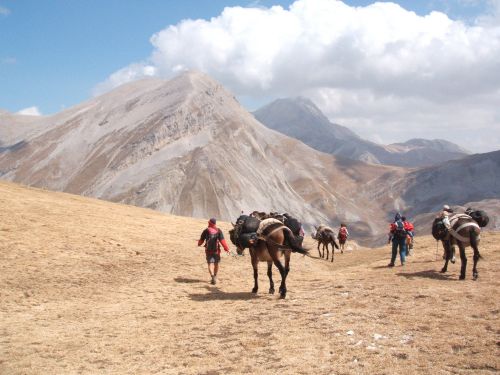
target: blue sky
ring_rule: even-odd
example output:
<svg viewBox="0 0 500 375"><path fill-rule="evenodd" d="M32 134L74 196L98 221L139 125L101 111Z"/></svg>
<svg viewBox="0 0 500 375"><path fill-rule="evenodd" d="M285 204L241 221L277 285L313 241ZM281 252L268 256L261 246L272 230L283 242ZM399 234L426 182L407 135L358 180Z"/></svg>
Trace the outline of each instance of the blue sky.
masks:
<svg viewBox="0 0 500 375"><path fill-rule="evenodd" d="M282 5L285 14L294 1L257 1L187 0L179 1L153 0L143 1L111 0L101 1L93 0L77 1L55 0L0 0L0 109L16 112L29 107L36 107L41 114L52 114L88 99L102 88L122 83L123 69L129 70L139 64L154 66L155 75L167 78L173 73L172 67L175 61L164 61L177 58L180 65L190 68L189 56L167 56L160 62L165 49L170 52L172 34L168 32L170 26L185 26L185 33L196 36L196 24L183 24L183 20L206 20L205 27L220 27L224 20L238 20L239 14L231 13L221 16L223 9L239 6L269 9L274 5ZM380 135L362 118L351 119L349 110L339 111L338 106L352 99L353 92L346 92L349 86L332 85L330 92L316 91L317 87L302 86L265 90L267 82L261 82L255 87L247 87L228 76L208 69L207 73L213 76L235 93L247 107L254 107L279 96L305 95L311 97L330 118L350 127L367 138L383 142L400 141L404 134L385 137ZM471 30L484 15L489 15L500 8L497 0L395 0L400 9L386 7L381 10L386 14L404 12L403 17L412 17L406 11L416 12L418 23L433 11L441 12L448 20L459 25L463 24ZM362 0L345 0L346 9L370 6L374 1ZM485 114L482 108L474 107L475 111L494 122L483 126L497 126L499 113ZM390 95L376 96L381 107L377 114L386 112ZM420 95L395 89L391 95L412 96ZM207 62L195 61L193 67L210 66ZM156 46L151 43L152 35L158 35ZM425 111L432 111L432 107L420 103ZM333 102L337 105L337 111L328 106ZM425 98L429 103L439 99ZM190 39L180 36L179 42ZM401 108L412 105L407 101ZM362 92L356 92L358 101ZM262 15L250 14L257 19ZM381 114L376 121L383 121ZM489 64L495 64L494 58ZM495 100L489 97L484 100Z"/></svg>

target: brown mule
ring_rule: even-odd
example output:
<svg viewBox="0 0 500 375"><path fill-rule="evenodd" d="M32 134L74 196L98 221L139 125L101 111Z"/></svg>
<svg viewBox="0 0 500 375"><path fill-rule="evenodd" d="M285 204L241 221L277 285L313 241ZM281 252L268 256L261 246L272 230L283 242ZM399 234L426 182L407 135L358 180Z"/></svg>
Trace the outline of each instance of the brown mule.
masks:
<svg viewBox="0 0 500 375"><path fill-rule="evenodd" d="M277 222L267 226L259 235L257 240L248 246L251 258L254 276L254 286L251 293L257 293L258 289L258 262L267 262L267 273L270 283L269 293L273 295L275 291L272 276L272 265L274 264L278 269L282 278L279 290L281 298L285 298L287 292L286 283L286 279L290 269L290 260L292 252L297 252L303 254L308 254L308 250L301 246L298 239L294 236L290 229L285 226L281 223ZM231 241L237 248L237 252L241 255L245 248L239 242L235 235L237 233L236 226L241 224L233 225L235 228L229 231ZM280 259L283 255L285 259L285 266L281 263Z"/></svg>
<svg viewBox="0 0 500 375"><path fill-rule="evenodd" d="M325 247L326 249L326 260L330 259L329 258L329 246L331 243L332 249L332 254L331 263L334 259L334 252L335 248L339 249L339 246L334 238L336 237L333 229L323 225L321 225L316 228L317 229L316 234L312 237L318 242L317 246L319 257L324 258L325 254ZM320 250L320 245L322 245L322 253ZM343 253L343 250L340 251Z"/></svg>
<svg viewBox="0 0 500 375"><path fill-rule="evenodd" d="M480 239L480 227L474 220L466 215L459 214L454 217L450 218L451 228L452 234L446 228L441 218L436 218L433 223L432 230L432 234L435 239L442 242L446 257L444 266L441 271L443 273L447 271L448 263L452 257L452 249L455 244L459 246L461 262L460 280L464 280L466 275L467 258L465 252L465 248L469 246L472 247L474 253L473 258L473 268L472 272L474 281L478 278L477 264L480 257L478 246Z"/></svg>

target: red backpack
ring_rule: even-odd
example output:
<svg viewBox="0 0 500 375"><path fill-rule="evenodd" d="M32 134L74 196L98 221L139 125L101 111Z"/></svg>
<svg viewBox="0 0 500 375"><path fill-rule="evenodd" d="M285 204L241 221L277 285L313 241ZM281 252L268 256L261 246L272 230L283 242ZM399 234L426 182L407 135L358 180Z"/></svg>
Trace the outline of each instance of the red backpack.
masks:
<svg viewBox="0 0 500 375"><path fill-rule="evenodd" d="M339 229L338 238L341 241L345 241L347 238L347 231L346 227L342 227Z"/></svg>

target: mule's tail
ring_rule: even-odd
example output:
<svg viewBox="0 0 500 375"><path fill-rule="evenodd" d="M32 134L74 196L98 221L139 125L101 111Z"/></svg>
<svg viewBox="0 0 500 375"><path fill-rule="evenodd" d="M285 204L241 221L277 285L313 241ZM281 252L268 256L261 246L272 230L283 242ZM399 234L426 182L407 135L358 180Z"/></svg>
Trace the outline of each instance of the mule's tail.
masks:
<svg viewBox="0 0 500 375"><path fill-rule="evenodd" d="M289 245L292 250L292 252L297 252L306 255L308 254L309 250L303 247L302 248L301 241L296 237L295 237L291 231L285 229L284 231L284 235L286 243Z"/></svg>
<svg viewBox="0 0 500 375"><path fill-rule="evenodd" d="M336 235L332 233L331 235L330 233L330 237L334 247L337 249L339 249L339 246L336 240L335 236Z"/></svg>
<svg viewBox="0 0 500 375"><path fill-rule="evenodd" d="M474 251L478 253L477 254L478 259L482 259L482 257L480 253L479 254L478 240L479 234L473 229L475 228L471 228L469 235L470 244Z"/></svg>

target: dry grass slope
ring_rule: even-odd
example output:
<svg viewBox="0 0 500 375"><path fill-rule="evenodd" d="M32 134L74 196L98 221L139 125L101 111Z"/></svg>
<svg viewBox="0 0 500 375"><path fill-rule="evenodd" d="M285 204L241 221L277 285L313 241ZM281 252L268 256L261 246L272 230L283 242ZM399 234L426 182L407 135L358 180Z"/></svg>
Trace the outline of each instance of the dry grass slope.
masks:
<svg viewBox="0 0 500 375"><path fill-rule="evenodd" d="M218 286L209 285L202 250L194 245L206 221L161 214L153 211L65 194L25 188L14 184L0 183L0 374L223 374L227 373L362 374L490 374L500 371L499 277L499 233L485 233L482 240L478 282L471 281L470 262L466 281L458 281L459 264L452 266L448 275L439 274L443 262L435 260L436 244L430 237L417 238L415 254L405 267L386 268L390 251L388 247L373 250L363 249L336 255L334 264L316 258L317 252L313 248L312 257L293 256L286 300L266 294L268 286L265 267L261 267L261 291L256 296L249 293L253 282L249 257L223 257ZM229 223L220 225L227 235Z"/></svg>

